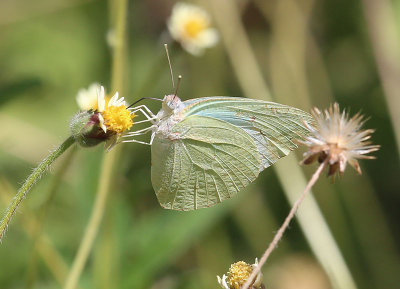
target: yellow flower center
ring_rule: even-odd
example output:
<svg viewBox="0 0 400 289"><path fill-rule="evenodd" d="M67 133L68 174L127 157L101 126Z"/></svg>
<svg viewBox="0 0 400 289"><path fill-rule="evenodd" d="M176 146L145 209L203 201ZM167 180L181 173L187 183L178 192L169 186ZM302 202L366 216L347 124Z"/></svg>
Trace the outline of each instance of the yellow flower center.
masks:
<svg viewBox="0 0 400 289"><path fill-rule="evenodd" d="M242 261L240 261L231 265L230 269L228 273L228 282L230 286L230 288L235 289L240 289L244 284L252 272L254 268L250 265Z"/></svg>
<svg viewBox="0 0 400 289"><path fill-rule="evenodd" d="M101 113L104 119L104 125L106 126L107 130L109 130L118 134L120 134L129 129L130 129L133 124L133 123L132 119L136 116L126 109L126 106L122 105L123 106L111 106L107 108Z"/></svg>
<svg viewBox="0 0 400 289"><path fill-rule="evenodd" d="M205 20L199 17L198 18L194 18L189 20L185 23L184 29L188 37L192 38L196 38L200 32L207 28L207 24Z"/></svg>

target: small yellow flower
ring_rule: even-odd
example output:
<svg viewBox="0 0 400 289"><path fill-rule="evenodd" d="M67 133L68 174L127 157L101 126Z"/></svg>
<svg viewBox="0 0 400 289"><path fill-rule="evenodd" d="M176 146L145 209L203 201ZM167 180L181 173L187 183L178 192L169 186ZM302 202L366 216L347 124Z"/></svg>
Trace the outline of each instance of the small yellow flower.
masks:
<svg viewBox="0 0 400 289"><path fill-rule="evenodd" d="M123 97L119 98L118 92L111 98L106 97L104 87L97 84L92 84L87 91L82 90L78 95L77 99L82 111L76 114L71 120L70 127L72 134L77 142L84 147L89 147L94 146L104 141L106 149L110 150L128 130L132 127L135 114L127 105ZM93 94L96 98L93 102Z"/></svg>
<svg viewBox="0 0 400 289"><path fill-rule="evenodd" d="M308 146L308 150L304 155L303 164L309 164L318 159L321 164L326 160L329 167L328 176L334 176L337 171L342 175L345 170L347 162L361 175L361 170L359 165L357 159L374 159L375 157L365 155L371 152L377 151L380 147L379 145L371 145L370 138L374 130L371 129L363 130L361 128L365 121L363 116L359 113L350 118L346 111L340 112L339 105L336 103L323 113L316 108L311 111L316 121L316 127L306 124L311 133L304 141L298 141L302 144Z"/></svg>
<svg viewBox="0 0 400 289"><path fill-rule="evenodd" d="M79 90L77 95L76 96L76 100L79 107L82 111L86 111L91 109L96 111L97 107L97 91L101 88L100 84L96 83L94 83L90 85L88 89L81 89Z"/></svg>
<svg viewBox="0 0 400 289"><path fill-rule="evenodd" d="M255 264L251 265L243 261L237 262L231 265L227 275L223 274L222 278L218 276L217 277L218 282L222 288L227 289L240 289L245 283L255 267L258 266L258 262L256 258ZM263 288L262 279L262 273L259 273L256 278L254 282L250 288L254 288L256 289Z"/></svg>
<svg viewBox="0 0 400 289"><path fill-rule="evenodd" d="M193 55L201 55L205 49L214 46L218 41L219 37L216 29L210 27L211 22L209 14L203 9L197 6L185 3L176 3L172 10L172 13L167 23L169 31L172 37L181 44L183 48Z"/></svg>
<svg viewBox="0 0 400 289"><path fill-rule="evenodd" d="M114 134L120 135L126 131L130 129L133 124L133 119L135 115L129 111L123 97L119 98L118 91L107 103L105 96L104 88L105 87L101 86L97 93L97 110L99 114L100 127L103 129L104 133L110 132Z"/></svg>

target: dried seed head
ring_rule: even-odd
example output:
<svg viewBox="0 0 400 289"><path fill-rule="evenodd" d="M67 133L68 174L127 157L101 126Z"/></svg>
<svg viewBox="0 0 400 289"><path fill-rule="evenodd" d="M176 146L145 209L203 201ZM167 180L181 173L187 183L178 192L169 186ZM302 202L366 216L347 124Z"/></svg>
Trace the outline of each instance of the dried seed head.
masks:
<svg viewBox="0 0 400 289"><path fill-rule="evenodd" d="M357 159L374 159L374 156L367 156L366 154L376 151L381 147L378 145L371 145L370 138L374 130L370 129L362 130L361 128L365 121L363 116L358 113L351 118L345 111L341 112L337 103L334 103L329 109L322 112L316 108L312 109L312 114L316 121L316 127L306 124L311 134L299 143L306 145L308 147L308 151L304 153L304 158L301 164L309 164L317 160L321 163L326 160L329 168L328 175L334 177L335 173L343 174L348 163L361 175L361 170L359 165Z"/></svg>

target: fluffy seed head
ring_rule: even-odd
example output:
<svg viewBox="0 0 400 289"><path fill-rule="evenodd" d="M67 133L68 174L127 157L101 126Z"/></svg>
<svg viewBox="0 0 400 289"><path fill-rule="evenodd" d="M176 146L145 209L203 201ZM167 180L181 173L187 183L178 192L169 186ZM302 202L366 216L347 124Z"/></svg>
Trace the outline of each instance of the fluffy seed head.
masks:
<svg viewBox="0 0 400 289"><path fill-rule="evenodd" d="M348 163L361 175L361 169L358 163L357 159L373 159L376 157L366 155L369 153L378 150L380 146L371 144L369 140L374 130L370 129L365 130L361 129L365 121L363 116L359 113L350 118L346 111L340 112L339 106L336 102L331 107L323 112L314 107L311 112L316 121L316 127L306 124L311 133L306 139L298 142L308 147L308 151L304 153L304 158L301 164L309 164L316 160L321 163L326 160L329 168L328 176L334 176L336 172L343 174Z"/></svg>

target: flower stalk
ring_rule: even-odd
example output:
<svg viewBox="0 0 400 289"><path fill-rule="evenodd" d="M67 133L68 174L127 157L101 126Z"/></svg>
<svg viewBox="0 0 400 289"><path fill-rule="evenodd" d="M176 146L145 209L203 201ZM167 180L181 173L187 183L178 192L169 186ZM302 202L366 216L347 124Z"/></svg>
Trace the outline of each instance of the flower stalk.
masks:
<svg viewBox="0 0 400 289"><path fill-rule="evenodd" d="M28 177L17 193L10 205L9 205L3 218L0 224L0 243L4 236L10 222L20 204L32 187L43 175L49 168L52 163L68 149L71 145L75 143L75 140L72 136L67 139L58 147L49 154L33 171Z"/></svg>
<svg viewBox="0 0 400 289"><path fill-rule="evenodd" d="M273 239L264 253L259 262L250 275L246 282L241 289L248 289L257 275L260 273L262 267L265 263L274 249L276 248L278 243L281 239L284 233L288 227L295 214L302 202L304 200L308 193L319 178L322 172L328 164L328 159L325 159L319 166L315 172L302 193L293 206L285 220L275 235Z"/></svg>
<svg viewBox="0 0 400 289"><path fill-rule="evenodd" d="M242 289L248 289L252 281L259 272L261 268L277 245L295 214L298 208L321 174L321 172L328 166L328 176L331 176L333 181L337 171L341 176L344 172L348 163L361 175L361 169L358 163L358 159L372 159L376 158L367 154L379 150L380 145L372 145L370 138L374 130L370 129L361 129L364 122L364 116L358 113L351 118L344 110L340 112L339 105L336 103L328 109L323 112L315 108L311 111L316 121L315 127L305 123L311 134L298 142L307 146L309 150L304 153L304 159L300 164L309 164L317 160L320 164L318 168L306 186L303 192L294 204L291 210L262 257L258 266L254 270L246 282Z"/></svg>

